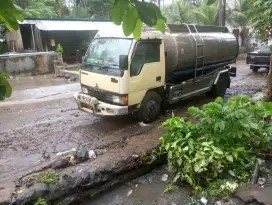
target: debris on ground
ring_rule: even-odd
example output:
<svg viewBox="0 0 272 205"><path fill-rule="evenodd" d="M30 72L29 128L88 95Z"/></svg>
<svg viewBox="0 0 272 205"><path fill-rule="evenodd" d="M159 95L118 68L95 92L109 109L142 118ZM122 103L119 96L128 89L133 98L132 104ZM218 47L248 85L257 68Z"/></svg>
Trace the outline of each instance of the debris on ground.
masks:
<svg viewBox="0 0 272 205"><path fill-rule="evenodd" d="M76 160L76 163L78 163L86 161L89 159L89 151L84 147L79 147L77 151L76 151L74 155L74 159Z"/></svg>
<svg viewBox="0 0 272 205"><path fill-rule="evenodd" d="M95 159L96 157L96 152L95 154L94 150L90 150L88 154L89 159Z"/></svg>
<svg viewBox="0 0 272 205"><path fill-rule="evenodd" d="M60 157L58 158L52 163L51 168L54 169L58 169L65 168L69 166L70 158L69 156L64 156L66 157Z"/></svg>

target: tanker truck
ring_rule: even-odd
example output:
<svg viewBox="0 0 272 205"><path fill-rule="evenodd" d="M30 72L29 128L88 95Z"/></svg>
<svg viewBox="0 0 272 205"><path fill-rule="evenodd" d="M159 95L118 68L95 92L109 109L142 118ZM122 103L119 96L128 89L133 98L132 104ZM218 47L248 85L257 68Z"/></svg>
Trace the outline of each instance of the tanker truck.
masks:
<svg viewBox="0 0 272 205"><path fill-rule="evenodd" d="M227 27L211 26L197 26L192 24L172 25L168 25L164 34L150 27L144 27L140 39L136 40L131 36L127 37L123 35L122 28L108 30L99 32L91 43L84 57L81 65L80 76L81 91L74 96L80 110L96 116L115 116L133 114L146 123L154 122L159 116L163 107L194 96L207 93L215 97L225 95L226 89L230 87L230 76L236 76L236 68L229 65L235 63L238 53L238 45L236 37L228 31Z"/></svg>

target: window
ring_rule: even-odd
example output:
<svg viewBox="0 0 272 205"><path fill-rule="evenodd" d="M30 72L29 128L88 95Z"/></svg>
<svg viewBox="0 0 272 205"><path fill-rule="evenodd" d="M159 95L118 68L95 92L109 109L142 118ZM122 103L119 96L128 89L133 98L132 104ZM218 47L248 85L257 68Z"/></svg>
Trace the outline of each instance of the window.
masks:
<svg viewBox="0 0 272 205"><path fill-rule="evenodd" d="M148 63L159 62L160 60L160 43L158 42L153 42L155 41L151 42L140 42L137 46L134 52L133 58L132 59L130 73L131 76L135 76L139 75L144 64Z"/></svg>

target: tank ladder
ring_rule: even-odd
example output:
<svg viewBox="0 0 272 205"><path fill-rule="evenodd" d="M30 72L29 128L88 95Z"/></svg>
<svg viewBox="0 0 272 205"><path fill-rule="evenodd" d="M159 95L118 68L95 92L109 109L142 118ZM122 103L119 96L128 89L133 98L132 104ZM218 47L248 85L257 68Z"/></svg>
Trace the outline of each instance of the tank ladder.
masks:
<svg viewBox="0 0 272 205"><path fill-rule="evenodd" d="M204 60L204 40L200 35L195 25L196 24L188 24L184 23L184 24L187 28L189 32L193 38L195 43L195 78L197 78L197 73L198 71L202 71L202 75L203 77ZM192 27L194 31L192 32L192 28L191 30L190 26ZM193 33L193 32L195 32L195 36ZM199 68L199 64L201 65Z"/></svg>

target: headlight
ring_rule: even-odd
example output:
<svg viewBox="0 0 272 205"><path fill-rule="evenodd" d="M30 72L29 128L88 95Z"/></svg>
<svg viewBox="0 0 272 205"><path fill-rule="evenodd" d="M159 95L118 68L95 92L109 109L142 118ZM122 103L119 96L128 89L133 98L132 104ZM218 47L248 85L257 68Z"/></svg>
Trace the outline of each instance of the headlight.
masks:
<svg viewBox="0 0 272 205"><path fill-rule="evenodd" d="M112 96L112 99L114 103L122 104L121 103L121 97L119 96Z"/></svg>
<svg viewBox="0 0 272 205"><path fill-rule="evenodd" d="M82 91L84 94L88 94L88 89L85 87L81 87Z"/></svg>
<svg viewBox="0 0 272 205"><path fill-rule="evenodd" d="M118 104L127 105L128 103L128 96L112 96L112 100L113 102Z"/></svg>

